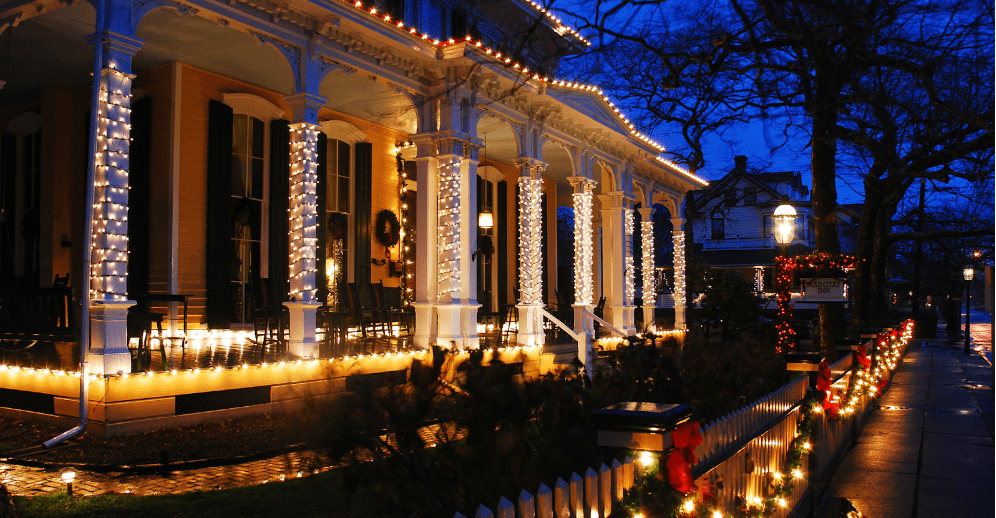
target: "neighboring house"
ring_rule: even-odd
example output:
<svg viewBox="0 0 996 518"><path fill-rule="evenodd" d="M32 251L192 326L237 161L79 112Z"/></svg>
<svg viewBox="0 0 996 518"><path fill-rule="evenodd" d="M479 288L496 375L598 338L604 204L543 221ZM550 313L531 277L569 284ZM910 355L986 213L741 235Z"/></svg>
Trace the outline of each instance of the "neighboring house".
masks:
<svg viewBox="0 0 996 518"><path fill-rule="evenodd" d="M122 409L131 428L172 421L180 395L241 389L251 396L246 412L267 410L328 375L321 367L266 366L273 375L214 373L208 389L202 372L172 383L146 381L146 391L134 391L126 320L135 300L154 293L186 296L187 312L170 302L165 325L174 336L184 314L190 331L185 352L241 346L261 307L289 308L288 359L328 358L316 339L320 306L345 323L345 292L380 284L408 294L415 317L413 345L420 351L435 345L462 350L479 348L478 312L497 313L518 304L518 344L537 347L544 341L544 306L558 291L574 293L577 313L605 298L604 318L623 333L635 333L635 271L644 260L633 256L631 235L652 240L643 250L651 258L653 232L634 226L634 206L665 205L674 217L675 256L683 254L680 212L685 193L708 183L661 158L663 147L636 131L598 87L559 80L554 73L561 56L583 52L588 42L532 1L514 0L465 4L441 0L339 1L162 0L29 3L17 0L0 3L0 52L9 57L0 110L0 178L5 213L0 225L0 284L48 288L55 276L71 272L70 285L94 312L88 368L111 382L90 390L90 399ZM573 207L577 229L572 287L556 286L556 208ZM91 291L81 294L89 174L94 178ZM0 374L0 389L38 393L53 389ZM74 392L63 380L55 410L36 411L72 416ZM400 231L385 210L409 225L406 240L397 243ZM477 228L480 212L493 214L490 229ZM357 364L366 373L390 368ZM119 399L104 399L112 384Z"/></svg>
<svg viewBox="0 0 996 518"><path fill-rule="evenodd" d="M694 249L691 253L713 267L736 270L761 293L772 291L775 257L782 253L781 246L775 241L772 214L786 196L797 213L794 240L785 249L789 256L806 255L814 250L815 238L809 188L803 184L801 174L797 172L754 173L748 170L746 156L736 156L734 168L720 180L711 183L709 187L689 194L689 198L694 200L690 220L694 241ZM838 225L842 251L847 252L853 251L860 210L859 206L838 206Z"/></svg>

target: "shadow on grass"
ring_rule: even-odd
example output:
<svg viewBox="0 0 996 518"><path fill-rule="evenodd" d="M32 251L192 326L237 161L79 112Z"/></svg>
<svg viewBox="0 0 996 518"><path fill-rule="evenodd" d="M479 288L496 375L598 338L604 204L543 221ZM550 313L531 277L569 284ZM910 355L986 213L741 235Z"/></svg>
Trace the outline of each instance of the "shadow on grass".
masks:
<svg viewBox="0 0 996 518"><path fill-rule="evenodd" d="M342 508L341 475L333 471L304 478L225 490L156 496L141 496L114 494L85 497L68 497L64 491L33 497L14 497L14 503L22 518L47 517L200 517L292 516L334 517L363 515L365 513Z"/></svg>

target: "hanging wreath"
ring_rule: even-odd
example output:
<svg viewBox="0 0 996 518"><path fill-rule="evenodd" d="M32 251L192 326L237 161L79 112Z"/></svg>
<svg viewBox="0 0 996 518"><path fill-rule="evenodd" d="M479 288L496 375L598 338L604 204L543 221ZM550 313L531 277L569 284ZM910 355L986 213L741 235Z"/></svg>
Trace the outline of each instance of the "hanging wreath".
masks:
<svg viewBox="0 0 996 518"><path fill-rule="evenodd" d="M380 244L386 247L390 247L396 245L400 239L400 222L397 216L393 211L385 209L379 212L375 222L375 237Z"/></svg>

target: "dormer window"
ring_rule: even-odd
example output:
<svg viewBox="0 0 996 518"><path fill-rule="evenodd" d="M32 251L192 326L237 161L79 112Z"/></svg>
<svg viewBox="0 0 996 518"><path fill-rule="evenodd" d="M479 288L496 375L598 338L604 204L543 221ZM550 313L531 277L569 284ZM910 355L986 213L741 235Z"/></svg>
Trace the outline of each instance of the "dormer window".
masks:
<svg viewBox="0 0 996 518"><path fill-rule="evenodd" d="M757 200L757 191L756 187L746 187L744 190L744 205L752 205L756 204Z"/></svg>

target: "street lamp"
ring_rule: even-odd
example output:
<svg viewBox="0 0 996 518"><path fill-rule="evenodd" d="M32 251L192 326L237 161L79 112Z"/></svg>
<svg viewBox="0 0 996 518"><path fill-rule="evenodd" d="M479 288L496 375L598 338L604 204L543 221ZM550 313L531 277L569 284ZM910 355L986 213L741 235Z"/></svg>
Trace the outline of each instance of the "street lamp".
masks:
<svg viewBox="0 0 996 518"><path fill-rule="evenodd" d="M966 283L966 305L965 332L963 352L965 354L970 354L970 342L971 338L970 331L970 302L971 292L970 294L971 282L974 277L974 270L971 264L963 268L963 276Z"/></svg>
<svg viewBox="0 0 996 518"><path fill-rule="evenodd" d="M783 195L781 200L781 204L775 210L773 214L775 240L782 246L782 256L787 256L787 245L791 243L794 236L795 226L794 222L797 216L797 212L789 203L788 197Z"/></svg>

